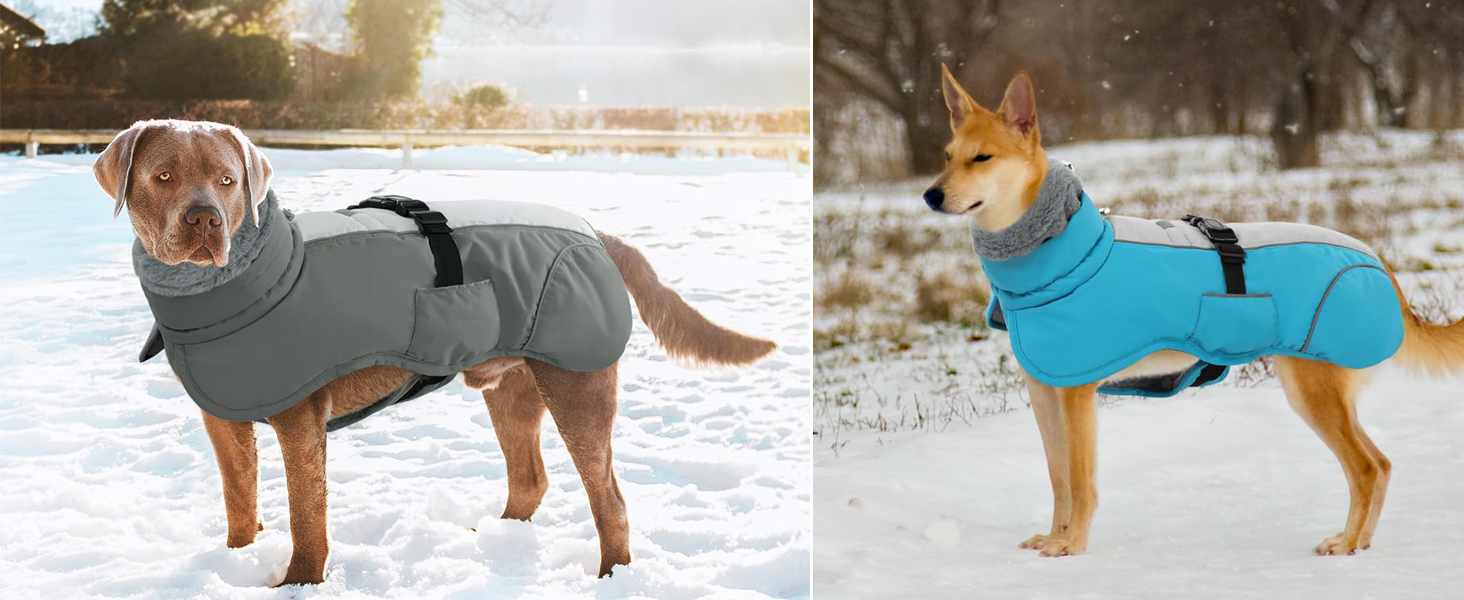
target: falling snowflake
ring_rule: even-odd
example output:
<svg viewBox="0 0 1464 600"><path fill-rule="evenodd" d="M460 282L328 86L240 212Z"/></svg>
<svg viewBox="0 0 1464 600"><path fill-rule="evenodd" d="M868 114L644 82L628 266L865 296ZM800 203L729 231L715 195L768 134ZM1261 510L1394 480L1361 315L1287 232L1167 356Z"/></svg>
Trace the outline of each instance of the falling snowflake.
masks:
<svg viewBox="0 0 1464 600"><path fill-rule="evenodd" d="M915 82L911 79L905 79L901 84L901 90L905 93L912 93L915 89Z"/></svg>

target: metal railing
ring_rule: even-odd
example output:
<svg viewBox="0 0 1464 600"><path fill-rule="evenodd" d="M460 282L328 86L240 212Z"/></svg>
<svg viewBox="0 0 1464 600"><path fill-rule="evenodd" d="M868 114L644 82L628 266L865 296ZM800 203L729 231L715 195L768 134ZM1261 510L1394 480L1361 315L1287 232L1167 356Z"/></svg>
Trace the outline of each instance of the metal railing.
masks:
<svg viewBox="0 0 1464 600"><path fill-rule="evenodd" d="M798 168L800 152L811 149L811 137L806 134L711 133L674 131L614 130L467 130L445 131L423 130L247 130L246 134L255 143L261 145L302 145L352 147L398 147L402 149L402 169L412 169L412 150L417 147L460 145L498 145L535 148L630 148L638 150L647 148L781 151L793 171ZM36 158L40 144L102 144L110 142L117 134L117 130L96 130L0 129L0 143L23 143L27 158Z"/></svg>

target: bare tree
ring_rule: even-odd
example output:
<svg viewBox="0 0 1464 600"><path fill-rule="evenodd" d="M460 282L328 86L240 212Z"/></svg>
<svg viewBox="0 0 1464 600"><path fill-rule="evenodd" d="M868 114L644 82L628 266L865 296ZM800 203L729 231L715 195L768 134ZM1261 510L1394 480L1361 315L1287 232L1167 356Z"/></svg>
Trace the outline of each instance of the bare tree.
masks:
<svg viewBox="0 0 1464 600"><path fill-rule="evenodd" d="M1206 134L1269 134L1281 168L1305 168L1319 163L1319 134L1376 125L1422 129L1464 126L1464 0L1267 0L1259 3L1230 0L1028 0L1000 3L956 0L815 0L815 136L833 147L819 149L819 160L836 168L820 171L822 185L863 177L899 177L937 168L939 144L945 140L934 76L940 62L950 62L963 82L985 90L996 86L1018 68L1032 73L1043 115L1044 139L1056 142L1086 139ZM866 168L903 159L907 146L910 156L895 169ZM889 144L892 131L904 135L906 144Z"/></svg>
<svg viewBox="0 0 1464 600"><path fill-rule="evenodd" d="M481 26L497 29L512 30L538 28L547 22L552 6L552 0L443 0L445 8L470 20Z"/></svg>
<svg viewBox="0 0 1464 600"><path fill-rule="evenodd" d="M814 70L843 83L886 108L903 122L912 173L938 172L942 165L942 147L949 136L941 96L939 64L945 62L954 68L974 58L987 47L998 20L999 0L814 0Z"/></svg>
<svg viewBox="0 0 1464 600"><path fill-rule="evenodd" d="M1279 93L1270 135L1277 154L1278 164L1282 169L1315 167L1320 165L1318 136L1328 125L1337 123L1338 103L1333 89L1337 52L1357 36L1376 4L1375 0L1279 0L1272 5L1276 24L1286 47L1282 57L1286 82Z"/></svg>

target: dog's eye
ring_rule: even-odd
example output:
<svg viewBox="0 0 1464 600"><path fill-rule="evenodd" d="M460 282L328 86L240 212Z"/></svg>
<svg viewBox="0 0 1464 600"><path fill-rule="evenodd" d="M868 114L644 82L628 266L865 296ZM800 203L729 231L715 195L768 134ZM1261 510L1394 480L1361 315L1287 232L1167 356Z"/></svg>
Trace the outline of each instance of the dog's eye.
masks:
<svg viewBox="0 0 1464 600"><path fill-rule="evenodd" d="M950 153L951 152L946 152L944 155L945 160L948 162L950 161L952 157Z"/></svg>
<svg viewBox="0 0 1464 600"><path fill-rule="evenodd" d="M973 158L972 162L984 162L989 160L993 157L991 155L983 154L978 154Z"/></svg>
<svg viewBox="0 0 1464 600"><path fill-rule="evenodd" d="M228 176L223 176L220 183L223 185L227 186L232 184L234 180Z"/></svg>
<svg viewBox="0 0 1464 600"><path fill-rule="evenodd" d="M157 175L157 178L162 181L167 181L171 180L171 173L164 171Z"/></svg>

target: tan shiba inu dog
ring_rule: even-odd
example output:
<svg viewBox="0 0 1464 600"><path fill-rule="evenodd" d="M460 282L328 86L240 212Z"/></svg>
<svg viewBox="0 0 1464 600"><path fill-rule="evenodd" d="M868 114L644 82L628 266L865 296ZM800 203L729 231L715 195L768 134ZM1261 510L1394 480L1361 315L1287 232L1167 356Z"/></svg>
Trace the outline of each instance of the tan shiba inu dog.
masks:
<svg viewBox="0 0 1464 600"><path fill-rule="evenodd" d="M1041 144L1032 83L1025 72L1018 73L1009 84L999 109L993 113L977 104L943 65L943 90L954 138L946 148L946 168L923 197L934 211L972 217L975 226L987 232L1001 231L1015 224L1034 203L1050 164ZM1342 531L1315 546L1317 555L1351 554L1370 546L1389 481L1391 464L1364 431L1357 417L1354 401L1366 381L1365 370L1353 370L1330 363L1276 355L1276 369L1290 404L1338 457L1349 485L1351 507ZM1022 541L1021 547L1039 550L1043 556L1060 556L1085 552L1098 497L1094 484L1096 427L1095 392L1101 382L1066 389L1047 385L1024 373L1046 454L1054 500L1051 530ZM1404 339L1396 357L1409 367L1440 375L1464 367L1464 325L1439 326L1424 321L1412 312L1395 279L1392 284L1403 313ZM1111 377L1107 381L1185 370L1199 360L1183 352L1166 350L1154 353Z"/></svg>

